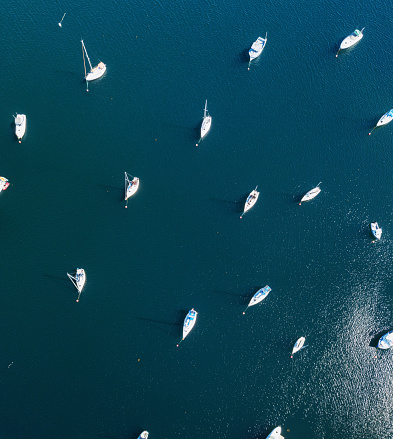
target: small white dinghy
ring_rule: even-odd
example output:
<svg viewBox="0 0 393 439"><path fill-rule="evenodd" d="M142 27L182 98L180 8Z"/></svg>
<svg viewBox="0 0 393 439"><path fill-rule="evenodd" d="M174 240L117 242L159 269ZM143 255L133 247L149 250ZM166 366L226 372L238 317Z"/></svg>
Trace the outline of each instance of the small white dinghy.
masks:
<svg viewBox="0 0 393 439"><path fill-rule="evenodd" d="M257 191L258 186L256 186L256 187L249 195L245 203L244 210L241 216L240 215L240 219L242 219L243 215L254 206L258 199L260 192Z"/></svg>
<svg viewBox="0 0 393 439"><path fill-rule="evenodd" d="M355 31L341 42L340 47L336 55L337 58L340 50L349 49L347 48L351 47L359 42L363 37L363 32L364 28L361 30L355 29Z"/></svg>
<svg viewBox="0 0 393 439"><path fill-rule="evenodd" d="M266 439L284 439L283 435L282 437L281 434L281 430L282 432L281 426L278 426L268 435Z"/></svg>
<svg viewBox="0 0 393 439"><path fill-rule="evenodd" d="M22 114L16 114L16 116L14 116L15 126L15 132L20 144L26 130L26 115Z"/></svg>
<svg viewBox="0 0 393 439"><path fill-rule="evenodd" d="M183 334L182 339L177 345L178 348L180 344L185 338L186 338L193 328L196 322L197 315L198 313L192 308L188 313L184 321L183 326Z"/></svg>
<svg viewBox="0 0 393 439"><path fill-rule="evenodd" d="M133 177L125 172L125 201L126 201L132 196L136 193L139 187L139 182L140 182L138 177ZM127 207L127 203L125 207L126 209Z"/></svg>
<svg viewBox="0 0 393 439"><path fill-rule="evenodd" d="M2 192L2 191L7 189L10 183L9 183L8 179L7 179L4 177L0 177L0 192Z"/></svg>
<svg viewBox="0 0 393 439"><path fill-rule="evenodd" d="M199 142L206 136L210 129L211 128L212 118L209 114L207 110L207 99L205 103L204 114L203 119L201 127L201 131L200 136L201 136L196 146L198 146Z"/></svg>
<svg viewBox="0 0 393 439"><path fill-rule="evenodd" d="M68 276L78 291L79 293L78 297L76 301L78 302L86 281L86 274L84 269L77 268L76 272L74 275L67 273Z"/></svg>
<svg viewBox="0 0 393 439"><path fill-rule="evenodd" d="M392 347L393 345L393 331L390 331L379 339L377 347L381 349L388 349Z"/></svg>
<svg viewBox="0 0 393 439"><path fill-rule="evenodd" d="M301 350L304 346L305 341L305 337L300 337L295 343L292 350L291 357L292 358L295 353Z"/></svg>
<svg viewBox="0 0 393 439"><path fill-rule="evenodd" d="M270 293L271 289L267 284L266 286L258 290L251 299L245 310L244 312L243 310L243 316L248 308L249 307L255 305L265 299L269 293Z"/></svg>
<svg viewBox="0 0 393 439"><path fill-rule="evenodd" d="M370 135L377 127L385 125L389 123L393 120L393 109L391 109L380 118L377 123L373 128L369 134Z"/></svg>
<svg viewBox="0 0 393 439"><path fill-rule="evenodd" d="M138 439L148 439L149 433L148 431L144 431L139 435Z"/></svg>
<svg viewBox="0 0 393 439"><path fill-rule="evenodd" d="M104 74L106 70L106 66L103 62L99 62L99 64L93 68L85 46L83 40L81 40L82 46L82 50L84 63L85 75L86 82L92 81L97 79L104 75ZM87 73L86 71L85 54L88 61L90 67L90 71Z"/></svg>
<svg viewBox="0 0 393 439"><path fill-rule="evenodd" d="M250 59L248 67L248 70L250 70L250 65L251 61L260 56L262 52L265 47L267 40L267 31L265 37L266 38L258 37L258 38L252 45L249 51L249 55Z"/></svg>
<svg viewBox="0 0 393 439"><path fill-rule="evenodd" d="M377 222L374 222L370 224L371 231L374 237L378 240L382 239L381 238L382 232L382 228L380 228Z"/></svg>
<svg viewBox="0 0 393 439"><path fill-rule="evenodd" d="M302 202L308 201L316 197L321 191L320 187L319 189L320 181L316 187L312 189L303 196L299 204L300 206Z"/></svg>

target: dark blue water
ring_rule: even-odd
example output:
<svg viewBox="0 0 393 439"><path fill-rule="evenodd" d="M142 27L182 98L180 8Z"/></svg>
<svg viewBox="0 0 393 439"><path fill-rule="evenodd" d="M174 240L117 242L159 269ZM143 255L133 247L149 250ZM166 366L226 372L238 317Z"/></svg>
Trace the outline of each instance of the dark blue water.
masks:
<svg viewBox="0 0 393 439"><path fill-rule="evenodd" d="M377 338L392 328L392 125L368 133L382 114L392 108L391 41L392 16L387 2L264 2L185 2L67 1L53 3L23 0L17 3L6 1L0 11L2 27L2 63L0 137L0 173L12 183L1 195L0 394L0 437L6 439L137 438L143 429L150 432L149 439L264 438L279 424L286 439L392 438L392 353L375 351ZM81 44L82 37L94 65L101 59L107 64L107 75L85 87ZM356 28L365 27L364 38L357 46L335 58L339 43ZM124 210L124 171L141 178L140 189ZM87 283L78 304L76 291L65 274L79 267L86 269ZM194 330L178 349L184 317L192 306L200 313ZM14 112L27 114L27 133L21 145L15 141L12 121ZM247 70L249 46L268 31L268 42L262 55ZM206 98L213 123L208 136L196 147ZM265 301L241 314L255 291L268 283L273 289ZM245 198L257 184L261 193L257 205L240 220ZM299 198L321 181L322 192L315 200L298 207ZM372 244L369 222L378 221L383 230L382 242ZM290 350L298 337L305 336L307 347L290 360ZM66 11L62 29L57 25Z"/></svg>

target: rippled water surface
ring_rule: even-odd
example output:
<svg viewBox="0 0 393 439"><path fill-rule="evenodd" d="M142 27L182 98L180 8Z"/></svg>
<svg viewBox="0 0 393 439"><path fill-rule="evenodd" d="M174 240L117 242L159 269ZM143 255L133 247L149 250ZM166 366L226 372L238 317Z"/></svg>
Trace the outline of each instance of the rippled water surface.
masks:
<svg viewBox="0 0 393 439"><path fill-rule="evenodd" d="M49 2L36 0L6 1L0 11L2 27L2 71L0 110L0 174L10 179L11 187L0 195L1 212L0 379L0 439L85 439L89 438L134 439L146 428L151 439L180 438L262 439L279 424L286 439L392 438L393 353L374 349L380 336L392 329L392 125L367 133L391 107L392 13L387 2L350 2L241 1L121 1ZM94 65L101 59L107 64L107 74L86 89L80 41L82 37ZM79 303L74 302L78 295L65 274L81 266L87 271L87 282ZM140 178L140 189L124 210L124 170ZM363 41L335 59L340 42L356 28L365 28ZM21 145L15 141L12 121L14 112L27 113L27 133ZM194 306L199 318L191 335L177 348L185 315ZM249 46L267 31L269 40L263 53L247 70ZM206 98L213 119L211 131L196 148ZM266 283L273 289L265 301L241 314L252 295ZM245 198L257 184L261 193L257 205L240 220ZM299 207L299 198L321 181L322 192L316 199ZM369 222L376 220L383 229L382 241L372 244ZM307 347L290 360L290 350L298 337L305 336ZM62 29L57 25L66 11Z"/></svg>

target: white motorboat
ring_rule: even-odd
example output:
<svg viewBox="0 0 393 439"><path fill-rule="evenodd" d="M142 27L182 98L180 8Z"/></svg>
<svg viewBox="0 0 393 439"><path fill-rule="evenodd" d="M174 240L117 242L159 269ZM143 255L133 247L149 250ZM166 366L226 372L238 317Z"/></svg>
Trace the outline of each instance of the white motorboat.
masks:
<svg viewBox="0 0 393 439"><path fill-rule="evenodd" d="M355 29L355 31L341 42L340 47L336 55L337 58L340 50L349 49L347 48L351 47L359 42L363 37L363 32L364 28L361 30Z"/></svg>
<svg viewBox="0 0 393 439"><path fill-rule="evenodd" d="M74 275L67 273L68 276L78 291L79 295L76 301L78 302L86 281L86 274L84 269L77 268L76 272Z"/></svg>
<svg viewBox="0 0 393 439"><path fill-rule="evenodd" d="M249 195L245 203L244 210L240 218L242 218L244 214L254 206L258 199L260 192L257 191L258 186L256 186L256 187Z"/></svg>
<svg viewBox="0 0 393 439"><path fill-rule="evenodd" d="M260 56L266 44L267 40L267 31L265 37L266 38L258 37L258 38L252 45L249 51L249 55L250 59L249 63L248 70L250 70L250 65L251 61Z"/></svg>
<svg viewBox="0 0 393 439"><path fill-rule="evenodd" d="M212 118L209 114L207 110L207 99L205 103L204 114L203 119L201 127L201 132L200 134L201 136L196 146L198 146L198 143L204 138L211 128Z"/></svg>
<svg viewBox="0 0 393 439"><path fill-rule="evenodd" d="M392 347L393 345L393 331L391 331L381 337L378 342L378 346L377 347L381 349L387 349Z"/></svg>
<svg viewBox="0 0 393 439"><path fill-rule="evenodd" d="M302 202L308 201L316 197L321 191L320 187L319 189L320 181L316 187L312 189L303 196L299 204L300 206Z"/></svg>
<svg viewBox="0 0 393 439"><path fill-rule="evenodd" d="M7 179L4 177L0 177L0 192L7 189L10 183L9 183L8 179Z"/></svg>
<svg viewBox="0 0 393 439"><path fill-rule="evenodd" d="M15 126L15 132L20 144L26 130L26 115L22 114L16 114L16 116L14 116Z"/></svg>
<svg viewBox="0 0 393 439"><path fill-rule="evenodd" d="M247 307L243 313L243 315L248 308L249 307L255 305L265 299L269 293L270 293L271 289L267 284L266 286L258 290L251 299Z"/></svg>
<svg viewBox="0 0 393 439"><path fill-rule="evenodd" d="M280 426L278 426L268 435L266 439L284 439L283 435L282 437L281 435L281 431L282 431Z"/></svg>
<svg viewBox="0 0 393 439"><path fill-rule="evenodd" d="M382 239L381 238L382 232L382 228L380 228L377 222L374 222L370 224L371 231L374 237L378 240Z"/></svg>
<svg viewBox="0 0 393 439"><path fill-rule="evenodd" d="M138 191L139 185L140 182L138 177L133 177L126 173L125 171L125 199L126 201ZM127 208L127 203L125 207Z"/></svg>
<svg viewBox="0 0 393 439"><path fill-rule="evenodd" d="M303 348L305 341L305 337L300 337L295 343L292 350L291 357L292 359L294 354Z"/></svg>
<svg viewBox="0 0 393 439"><path fill-rule="evenodd" d="M83 40L81 40L84 63L85 73L85 78L87 82L95 80L99 78L104 74L106 70L106 66L103 62L99 62L99 64L93 68L89 57L85 46ZM90 71L87 73L86 71L85 54L88 61L90 67Z"/></svg>
<svg viewBox="0 0 393 439"><path fill-rule="evenodd" d="M378 127L385 125L389 123L393 120L393 109L391 109L380 118L377 123L374 127L369 134L369 135Z"/></svg>
<svg viewBox="0 0 393 439"><path fill-rule="evenodd" d="M139 435L138 439L148 439L149 433L148 431L144 431Z"/></svg>
<svg viewBox="0 0 393 439"><path fill-rule="evenodd" d="M182 339L177 346L186 338L193 328L196 322L197 315L198 313L192 308L188 313L184 321L183 326L183 334Z"/></svg>

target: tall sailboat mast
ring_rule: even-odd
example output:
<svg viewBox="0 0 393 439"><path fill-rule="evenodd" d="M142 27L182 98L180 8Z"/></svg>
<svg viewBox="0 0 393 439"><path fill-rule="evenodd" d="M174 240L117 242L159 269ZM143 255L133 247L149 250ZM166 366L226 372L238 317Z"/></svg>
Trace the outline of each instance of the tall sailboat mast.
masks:
<svg viewBox="0 0 393 439"><path fill-rule="evenodd" d="M83 40L81 40L82 44L82 46L86 55L88 61L90 66L90 70L92 70L92 65L90 60L86 49L84 44ZM85 71L86 73L86 68Z"/></svg>

